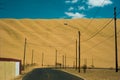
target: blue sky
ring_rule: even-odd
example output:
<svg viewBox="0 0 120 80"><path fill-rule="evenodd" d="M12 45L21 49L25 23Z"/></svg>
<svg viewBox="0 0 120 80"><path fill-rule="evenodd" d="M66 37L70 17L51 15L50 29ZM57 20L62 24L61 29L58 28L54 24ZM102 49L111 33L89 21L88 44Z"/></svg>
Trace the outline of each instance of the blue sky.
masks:
<svg viewBox="0 0 120 80"><path fill-rule="evenodd" d="M89 18L112 18L113 16L113 9L115 5L117 8L117 12L120 12L120 0L0 0L0 18L18 18L16 19L23 18L41 18L45 19L58 18ZM119 14L117 17L120 18Z"/></svg>

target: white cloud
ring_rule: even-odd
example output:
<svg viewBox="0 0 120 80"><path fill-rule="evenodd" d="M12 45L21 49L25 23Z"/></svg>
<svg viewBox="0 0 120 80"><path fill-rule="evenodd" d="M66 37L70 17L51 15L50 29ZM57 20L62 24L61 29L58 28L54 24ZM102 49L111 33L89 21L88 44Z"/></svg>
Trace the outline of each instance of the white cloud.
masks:
<svg viewBox="0 0 120 80"><path fill-rule="evenodd" d="M71 12L66 12L64 13L70 17L75 18L84 18L85 16L85 15L78 12L75 13Z"/></svg>
<svg viewBox="0 0 120 80"><path fill-rule="evenodd" d="M68 0L66 1L65 2L65 3L69 3L72 2Z"/></svg>
<svg viewBox="0 0 120 80"><path fill-rule="evenodd" d="M79 0L73 0L70 2L75 3L79 2L77 1Z"/></svg>
<svg viewBox="0 0 120 80"><path fill-rule="evenodd" d="M85 7L83 6L78 6L78 10L85 10Z"/></svg>
<svg viewBox="0 0 120 80"><path fill-rule="evenodd" d="M74 7L71 7L67 10L70 11L74 10Z"/></svg>
<svg viewBox="0 0 120 80"><path fill-rule="evenodd" d="M65 3L77 3L79 1L77 0L66 0Z"/></svg>
<svg viewBox="0 0 120 80"><path fill-rule="evenodd" d="M112 2L111 0L88 0L87 4L92 8L93 7L102 7L113 3Z"/></svg>

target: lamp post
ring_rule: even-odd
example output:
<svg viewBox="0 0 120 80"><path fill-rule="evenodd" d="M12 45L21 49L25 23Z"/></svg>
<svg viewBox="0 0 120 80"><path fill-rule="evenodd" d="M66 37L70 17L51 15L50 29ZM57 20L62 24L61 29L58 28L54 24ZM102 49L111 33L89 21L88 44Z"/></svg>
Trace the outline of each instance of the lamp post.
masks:
<svg viewBox="0 0 120 80"><path fill-rule="evenodd" d="M80 57L80 33L79 28L75 27L72 26L67 24L68 23L64 23L64 25L68 25L69 26L73 29L77 30L78 31L78 71L80 74L80 60L81 62ZM77 54L75 55L77 56ZM76 57L76 58L77 58L77 57Z"/></svg>

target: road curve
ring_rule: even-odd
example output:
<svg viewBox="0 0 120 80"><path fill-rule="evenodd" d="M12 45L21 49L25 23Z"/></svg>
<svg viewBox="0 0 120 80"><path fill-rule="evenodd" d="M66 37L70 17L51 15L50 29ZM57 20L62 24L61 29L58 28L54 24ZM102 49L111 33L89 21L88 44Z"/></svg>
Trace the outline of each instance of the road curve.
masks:
<svg viewBox="0 0 120 80"><path fill-rule="evenodd" d="M40 69L42 68L38 68L36 69L35 69L30 72L24 76L22 80L84 80L81 78L68 73L58 70L48 68Z"/></svg>

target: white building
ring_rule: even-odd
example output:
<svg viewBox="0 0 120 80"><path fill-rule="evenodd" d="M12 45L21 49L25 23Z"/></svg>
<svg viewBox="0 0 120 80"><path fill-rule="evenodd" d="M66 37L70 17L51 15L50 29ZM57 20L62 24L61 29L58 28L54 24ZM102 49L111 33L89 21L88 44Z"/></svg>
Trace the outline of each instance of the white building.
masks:
<svg viewBox="0 0 120 80"><path fill-rule="evenodd" d="M13 79L19 75L21 74L21 60L9 58L0 58L0 80L9 80Z"/></svg>

